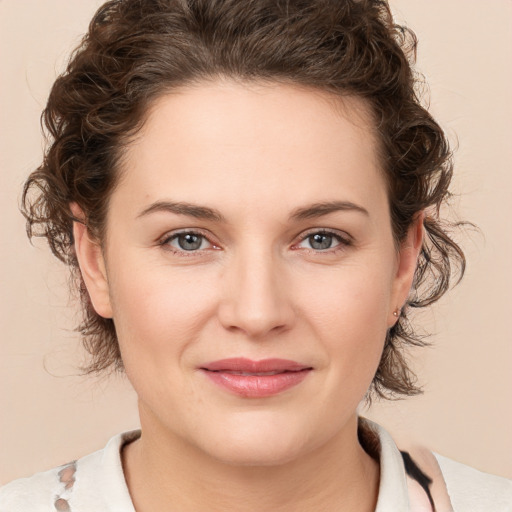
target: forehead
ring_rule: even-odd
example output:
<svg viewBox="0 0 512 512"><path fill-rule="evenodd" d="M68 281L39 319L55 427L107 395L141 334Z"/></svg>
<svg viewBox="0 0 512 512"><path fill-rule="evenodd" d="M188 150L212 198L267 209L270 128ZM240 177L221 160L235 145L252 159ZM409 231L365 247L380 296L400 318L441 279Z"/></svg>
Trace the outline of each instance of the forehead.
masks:
<svg viewBox="0 0 512 512"><path fill-rule="evenodd" d="M378 160L375 130L369 106L362 99L349 96L341 98L318 90L286 84L264 84L217 81L197 84L168 92L153 102L142 129L128 147L121 166L121 188L129 187L136 202L158 201L164 195L183 201L220 202L240 198L246 203L275 201L286 204L294 199L308 201L337 199L349 193L361 202L363 196L385 187Z"/></svg>
<svg viewBox="0 0 512 512"><path fill-rule="evenodd" d="M354 132L358 130L367 144L375 143L376 135L375 124L369 102L354 95L342 96L322 90L297 84L238 81L220 78L212 81L202 81L172 90L156 98L148 109L142 137L155 137L155 131L176 129L184 139L188 134L194 137L199 136L202 143L222 138L224 129L236 129L237 139L258 137L264 143L262 135L278 135L276 142L285 143L289 141L299 142L304 136L314 142L313 136L334 136L343 129L342 125L349 123Z"/></svg>

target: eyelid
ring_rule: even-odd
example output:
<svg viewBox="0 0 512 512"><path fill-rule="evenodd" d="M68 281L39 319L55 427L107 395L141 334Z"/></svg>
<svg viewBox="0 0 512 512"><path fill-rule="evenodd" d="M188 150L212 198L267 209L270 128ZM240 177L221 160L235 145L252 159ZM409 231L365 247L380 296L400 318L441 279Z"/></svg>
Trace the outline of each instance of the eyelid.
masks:
<svg viewBox="0 0 512 512"><path fill-rule="evenodd" d="M167 246L170 251L181 254L185 253L189 256L211 249L217 250L221 249L220 245L212 240L213 236L209 231L199 228L182 228L170 231L166 233L157 240L158 246ZM318 227L309 229L300 233L292 244L291 249L298 249L298 245L312 235L317 234L326 234L331 235L341 242L333 248L320 251L313 249L308 250L317 253L329 253L353 245L353 237L346 232L335 229ZM201 236L208 241L211 247L205 249L201 249L193 251L186 251L170 246L169 242L181 234L192 234Z"/></svg>
<svg viewBox="0 0 512 512"><path fill-rule="evenodd" d="M170 251L178 253L188 253L189 256L195 254L199 253L203 251L213 249L217 250L220 249L220 245L212 241L213 236L208 232L200 228L182 228L170 231L166 233L161 237L157 240L158 246L167 246ZM201 249L194 251L189 251L181 250L177 248L170 246L169 242L175 239L181 234L191 234L200 236L207 240L211 247L205 249Z"/></svg>
<svg viewBox="0 0 512 512"><path fill-rule="evenodd" d="M321 251L313 249L310 249L311 251L321 253L327 253L331 251L335 251L341 247L346 247L352 245L354 241L352 236L344 231L342 231L330 228L310 228L299 235L296 240L292 245L292 249L297 249L298 245L309 237L315 234L325 234L330 235L334 237L339 240L340 244L332 248Z"/></svg>

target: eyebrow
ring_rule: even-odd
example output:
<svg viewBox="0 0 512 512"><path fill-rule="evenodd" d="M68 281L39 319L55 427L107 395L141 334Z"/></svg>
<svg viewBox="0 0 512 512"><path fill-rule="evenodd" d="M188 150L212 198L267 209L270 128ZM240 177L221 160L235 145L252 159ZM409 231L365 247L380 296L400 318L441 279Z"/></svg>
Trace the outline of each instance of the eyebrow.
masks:
<svg viewBox="0 0 512 512"><path fill-rule="evenodd" d="M157 212L165 212L188 216L200 219L222 222L226 222L225 217L217 210L207 207L184 202L158 201L145 208L137 217L138 218Z"/></svg>
<svg viewBox="0 0 512 512"><path fill-rule="evenodd" d="M188 216L200 219L221 222L227 222L225 217L217 210L212 208L193 204L185 202L157 201L146 208L136 217L140 218L156 212L166 212L175 214ZM349 201L332 201L317 203L296 209L290 214L289 220L296 221L315 218L339 211L354 211L369 216L369 212L363 207Z"/></svg>
<svg viewBox="0 0 512 512"><path fill-rule="evenodd" d="M366 216L370 216L368 210L361 206L349 201L331 201L329 202L315 203L315 204L297 209L292 212L290 216L290 220L302 220L320 217L338 211L353 211L361 213Z"/></svg>

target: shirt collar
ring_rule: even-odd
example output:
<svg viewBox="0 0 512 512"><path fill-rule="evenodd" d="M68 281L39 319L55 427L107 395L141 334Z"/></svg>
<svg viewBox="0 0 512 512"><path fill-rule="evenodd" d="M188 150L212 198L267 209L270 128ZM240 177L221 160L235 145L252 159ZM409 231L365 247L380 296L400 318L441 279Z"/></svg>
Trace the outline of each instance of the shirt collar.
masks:
<svg viewBox="0 0 512 512"><path fill-rule="evenodd" d="M377 504L375 512L405 512L410 510L409 496L406 475L402 457L400 452L393 440L386 430L377 424L365 418L360 418L359 425L360 433L360 437L364 445L364 439L373 436L372 442L377 445L380 469L380 478L378 498Z"/></svg>

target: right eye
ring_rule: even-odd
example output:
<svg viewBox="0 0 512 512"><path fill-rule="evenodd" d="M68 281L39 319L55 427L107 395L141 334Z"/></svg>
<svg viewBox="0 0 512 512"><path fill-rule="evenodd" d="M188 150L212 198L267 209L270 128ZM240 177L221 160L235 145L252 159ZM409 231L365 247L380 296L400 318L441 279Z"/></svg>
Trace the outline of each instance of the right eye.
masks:
<svg viewBox="0 0 512 512"><path fill-rule="evenodd" d="M319 232L310 235L304 240L308 242L310 248L320 251L328 250L337 246L340 244L340 237L336 237L336 235L330 233Z"/></svg>
<svg viewBox="0 0 512 512"><path fill-rule="evenodd" d="M199 251L215 247L203 234L191 231L187 231L173 234L162 241L162 245L171 247L176 252L190 252Z"/></svg>

